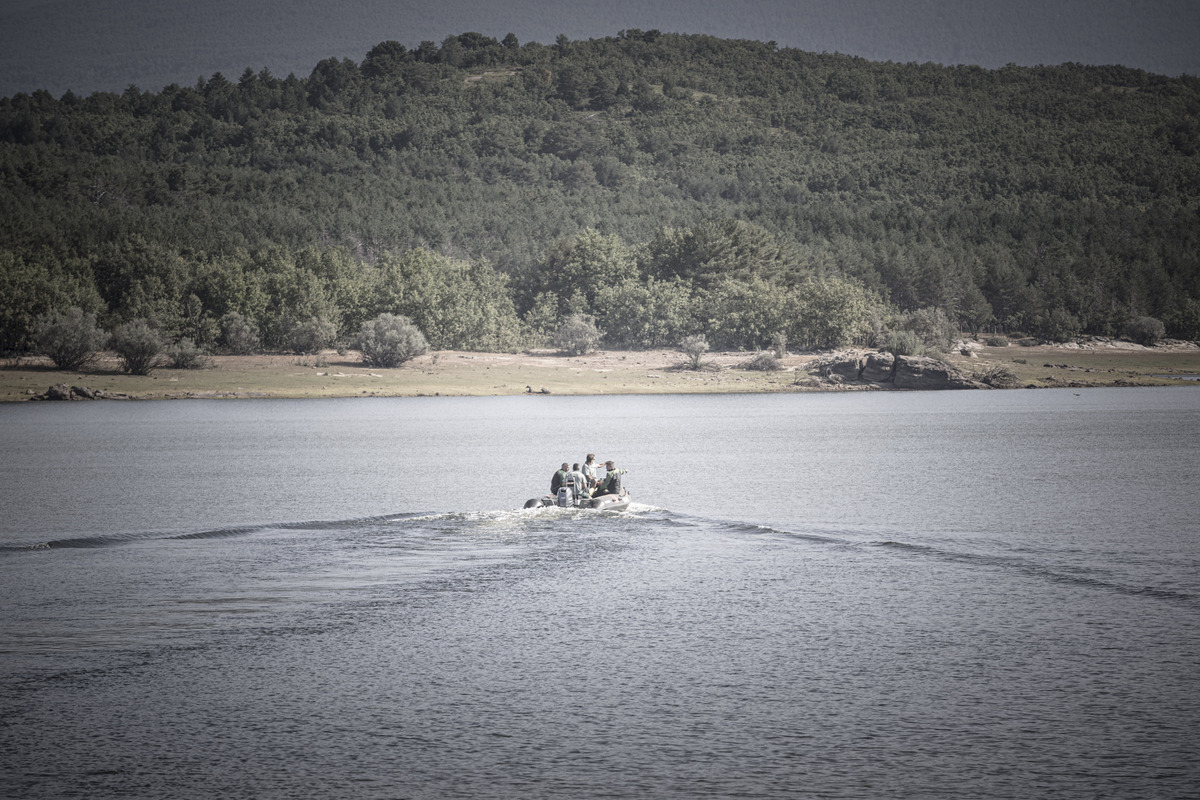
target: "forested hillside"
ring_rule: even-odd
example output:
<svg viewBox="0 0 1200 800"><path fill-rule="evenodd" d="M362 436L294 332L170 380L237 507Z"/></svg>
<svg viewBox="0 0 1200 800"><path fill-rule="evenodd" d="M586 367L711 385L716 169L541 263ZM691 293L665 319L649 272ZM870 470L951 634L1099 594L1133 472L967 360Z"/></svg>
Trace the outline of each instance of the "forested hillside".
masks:
<svg viewBox="0 0 1200 800"><path fill-rule="evenodd" d="M1120 67L977 68L885 63L708 37L624 31L611 38L546 45L464 34L409 50L394 41L378 44L361 62L324 60L305 78L247 71L234 81L218 74L190 86L56 99L43 91L0 100L0 351L30 348L37 315L78 305L110 326L142 318L171 336L217 346L230 313L250 323L268 347L286 347L288 329L315 318L327 320L343 339L381 312L410 315L435 348L509 349L537 344L571 313L592 314L610 346L663 346L702 332L717 346L754 349L783 332L793 345L815 347L869 340L905 312L937 308L968 330L996 329L1058 340L1082 333L1118 334L1137 316L1159 317L1173 336L1200 339L1200 79L1163 77Z"/></svg>

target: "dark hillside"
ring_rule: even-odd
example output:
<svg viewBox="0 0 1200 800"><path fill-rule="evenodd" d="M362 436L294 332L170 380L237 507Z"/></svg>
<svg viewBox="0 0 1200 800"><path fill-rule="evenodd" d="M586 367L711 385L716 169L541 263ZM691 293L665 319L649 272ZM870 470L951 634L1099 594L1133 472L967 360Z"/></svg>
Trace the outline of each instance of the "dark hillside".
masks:
<svg viewBox="0 0 1200 800"><path fill-rule="evenodd" d="M568 313L590 313L615 344L660 346L693 331L730 346L762 347L780 330L804 345L869 336L899 312L936 308L970 328L993 327L1058 339L1081 333L1115 334L1140 315L1162 318L1173 336L1200 337L1200 78L1167 78L1121 67L978 68L882 63L708 37L625 31L613 38L546 45L463 34L413 50L385 41L361 61L326 59L304 79L248 71L232 81L218 73L191 86L57 99L43 92L0 100L0 348L20 349L30 344L35 314L75 304L98 312L108 325L144 316L171 334L216 343L221 318L233 311L251 319L269 345L282 346L285 328L299 318L326 317L345 335L382 310L407 313L426 328L455 304L492 309L439 344L460 347L514 347L550 332ZM854 319L830 336L814 333L833 303Z"/></svg>

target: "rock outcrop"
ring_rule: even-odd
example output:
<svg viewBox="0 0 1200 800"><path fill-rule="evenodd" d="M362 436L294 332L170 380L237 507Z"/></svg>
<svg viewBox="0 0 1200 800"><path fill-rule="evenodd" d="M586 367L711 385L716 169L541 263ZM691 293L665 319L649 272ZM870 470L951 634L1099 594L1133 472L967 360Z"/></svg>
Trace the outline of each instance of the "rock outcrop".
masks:
<svg viewBox="0 0 1200 800"><path fill-rule="evenodd" d="M922 356L897 356L884 352L857 354L844 352L832 354L816 362L810 371L827 381L838 384L848 384L871 388L918 390L978 389L989 388L986 384L968 377L955 367L933 358Z"/></svg>
<svg viewBox="0 0 1200 800"><path fill-rule="evenodd" d="M128 399L128 395L111 393L86 387L76 386L71 386L65 383L61 383L50 386L47 391L39 395L33 395L29 400L47 400L62 401L85 400L114 399Z"/></svg>
<svg viewBox="0 0 1200 800"><path fill-rule="evenodd" d="M891 353L880 352L867 354L863 360L856 380L865 381L871 383L886 383L892 380L895 367L895 359Z"/></svg>
<svg viewBox="0 0 1200 800"><path fill-rule="evenodd" d="M893 386L902 389L937 390L948 389L974 389L989 388L986 384L969 378L956 368L939 360L927 357L901 356L896 359L899 363L893 377Z"/></svg>

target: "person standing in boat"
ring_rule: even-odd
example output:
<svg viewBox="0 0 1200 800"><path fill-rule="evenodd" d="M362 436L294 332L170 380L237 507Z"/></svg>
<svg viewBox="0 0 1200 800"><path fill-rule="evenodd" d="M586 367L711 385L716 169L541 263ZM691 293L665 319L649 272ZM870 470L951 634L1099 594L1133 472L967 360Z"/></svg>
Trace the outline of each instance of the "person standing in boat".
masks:
<svg viewBox="0 0 1200 800"><path fill-rule="evenodd" d="M587 481L587 488L594 491L599 484L597 473L598 466L595 460L595 454L588 453L582 468L583 473Z"/></svg>
<svg viewBox="0 0 1200 800"><path fill-rule="evenodd" d="M559 470L555 472L552 478L550 490L550 495L557 495L559 488L561 487L569 472L569 463L564 462Z"/></svg>
<svg viewBox="0 0 1200 800"><path fill-rule="evenodd" d="M623 469L617 469L614 461L610 460L605 463L606 475L600 486L592 496L597 497L605 495L619 495L622 489L620 476L628 471Z"/></svg>

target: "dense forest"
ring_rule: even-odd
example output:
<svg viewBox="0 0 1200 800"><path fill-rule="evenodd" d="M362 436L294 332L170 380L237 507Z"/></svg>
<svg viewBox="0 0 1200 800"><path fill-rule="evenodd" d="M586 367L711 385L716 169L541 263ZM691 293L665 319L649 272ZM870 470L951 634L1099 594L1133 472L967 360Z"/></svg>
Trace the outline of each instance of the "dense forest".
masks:
<svg viewBox="0 0 1200 800"><path fill-rule="evenodd" d="M219 348L230 319L253 328L265 348L286 348L293 328L318 320L341 342L381 313L406 314L437 349L514 349L544 343L565 318L589 314L611 347L666 347L695 332L722 348L760 349L781 335L796 348L866 343L915 313L942 315L970 332L998 330L1060 341L1081 334L1119 335L1136 318L1160 318L1170 336L1200 340L1200 80L1116 67L979 68L873 62L746 41L632 30L604 39L539 44L466 33L411 49L390 40L374 47L362 61L328 59L303 78L246 70L236 81L217 74L187 86L55 98L41 91L0 100L0 352L29 351L40 315L77 306L110 327L141 319L170 337Z"/></svg>

